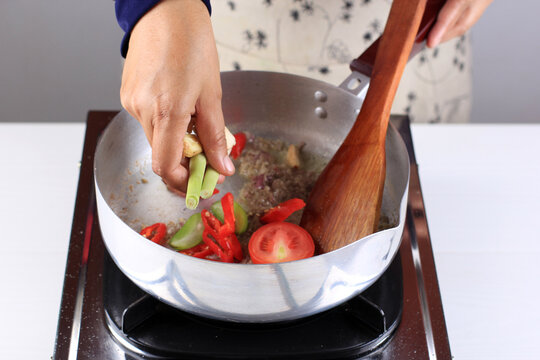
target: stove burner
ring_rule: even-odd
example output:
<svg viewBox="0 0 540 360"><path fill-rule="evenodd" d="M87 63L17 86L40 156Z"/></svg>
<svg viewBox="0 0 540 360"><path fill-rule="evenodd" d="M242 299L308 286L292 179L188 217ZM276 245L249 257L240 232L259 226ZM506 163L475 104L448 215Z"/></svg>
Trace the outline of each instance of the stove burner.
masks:
<svg viewBox="0 0 540 360"><path fill-rule="evenodd" d="M392 116L391 122L400 132L407 146L411 160L411 174L407 218L399 254L387 271L370 289L340 306L317 315L291 322L259 325L230 323L202 318L168 307L147 295L125 278L108 256L101 235L95 205L93 174L93 156L99 136L117 112L89 112L63 290L54 355L55 360L73 359L82 360L106 359L110 360L169 359L173 358L194 359L210 359L218 357L233 359L276 359L280 357L292 359L361 358L365 360L400 359L452 359L437 278L408 118L404 116Z"/></svg>
<svg viewBox="0 0 540 360"><path fill-rule="evenodd" d="M398 327L402 309L402 284L401 263L399 254L378 281L360 295L337 307L307 318L286 322L259 324L237 323L208 319L187 313L167 305L148 295L131 282L116 266L108 254L106 254L104 273L104 306L109 330L123 346L140 355L160 359L222 359L226 358L243 359L331 359L363 356L382 347Z"/></svg>

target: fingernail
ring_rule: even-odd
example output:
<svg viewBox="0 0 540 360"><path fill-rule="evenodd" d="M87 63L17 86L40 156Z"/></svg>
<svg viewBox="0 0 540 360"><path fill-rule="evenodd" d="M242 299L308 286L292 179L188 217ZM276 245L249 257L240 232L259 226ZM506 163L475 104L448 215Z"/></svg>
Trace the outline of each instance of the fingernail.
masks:
<svg viewBox="0 0 540 360"><path fill-rule="evenodd" d="M235 169L234 165L232 161L229 156L225 156L223 160L223 161L225 168L229 173L233 173Z"/></svg>

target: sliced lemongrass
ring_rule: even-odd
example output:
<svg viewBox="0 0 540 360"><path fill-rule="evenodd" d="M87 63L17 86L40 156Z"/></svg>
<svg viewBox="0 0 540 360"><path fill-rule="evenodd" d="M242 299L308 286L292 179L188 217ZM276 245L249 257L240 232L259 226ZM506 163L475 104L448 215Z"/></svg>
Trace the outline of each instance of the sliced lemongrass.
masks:
<svg viewBox="0 0 540 360"><path fill-rule="evenodd" d="M186 207L193 210L197 208L199 201L203 179L205 171L207 161L205 155L201 153L196 155L190 159L189 164L189 176L187 189L186 196Z"/></svg>
<svg viewBox="0 0 540 360"><path fill-rule="evenodd" d="M220 174L214 169L210 166L207 166L204 176L201 191L201 196L203 199L207 199L211 197L217 184L218 180Z"/></svg>

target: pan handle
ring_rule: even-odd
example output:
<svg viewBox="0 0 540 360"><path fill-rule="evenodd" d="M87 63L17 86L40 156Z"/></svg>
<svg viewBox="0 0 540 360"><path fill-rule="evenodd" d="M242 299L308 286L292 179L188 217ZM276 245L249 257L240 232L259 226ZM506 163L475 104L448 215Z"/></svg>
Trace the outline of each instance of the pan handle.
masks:
<svg viewBox="0 0 540 360"><path fill-rule="evenodd" d="M350 68L352 72L343 82L339 87L358 95L364 90L366 90L371 76L380 39L380 36L376 41L357 58L351 61ZM446 0L428 0L426 6L422 20L410 55L409 60L425 48L425 40L429 31L434 24L437 18L439 12L442 8Z"/></svg>

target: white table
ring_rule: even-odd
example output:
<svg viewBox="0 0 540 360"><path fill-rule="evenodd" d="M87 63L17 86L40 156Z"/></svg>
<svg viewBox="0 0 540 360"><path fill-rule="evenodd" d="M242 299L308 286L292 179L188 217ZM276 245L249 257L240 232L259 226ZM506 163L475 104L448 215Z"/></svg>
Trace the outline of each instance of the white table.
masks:
<svg viewBox="0 0 540 360"><path fill-rule="evenodd" d="M537 359L540 353L540 233L538 229L540 211L540 125L413 125L413 134L440 285L452 352L456 359ZM47 359L52 355L73 213L85 124L7 124L0 124L0 281L2 292L0 299L0 359Z"/></svg>

